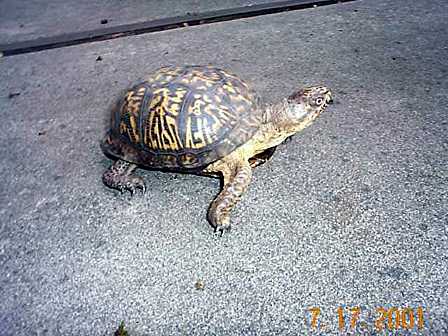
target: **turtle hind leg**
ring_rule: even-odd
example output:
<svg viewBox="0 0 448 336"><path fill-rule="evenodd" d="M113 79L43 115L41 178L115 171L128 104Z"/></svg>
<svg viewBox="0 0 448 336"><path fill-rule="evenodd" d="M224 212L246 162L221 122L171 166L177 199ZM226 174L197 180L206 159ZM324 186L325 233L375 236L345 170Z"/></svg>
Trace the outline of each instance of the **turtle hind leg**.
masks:
<svg viewBox="0 0 448 336"><path fill-rule="evenodd" d="M146 191L146 187L144 181L141 177L136 175L132 175L132 173L137 167L137 165L122 160L118 160L103 174L102 179L104 184L111 188L119 190L120 192L129 191L133 194L137 189L141 189L144 193Z"/></svg>
<svg viewBox="0 0 448 336"><path fill-rule="evenodd" d="M273 147L271 147L256 155L250 158L249 161L251 167L254 168L265 163L270 160L275 151L277 147L275 146Z"/></svg>
<svg viewBox="0 0 448 336"><path fill-rule="evenodd" d="M222 191L218 195L212 203L208 212L208 220L215 229L215 233L218 230L221 234L225 231L229 231L231 227L230 222L230 213L233 208L247 189L251 181L252 175L252 169L248 161L244 161L236 166L234 169L222 169L222 173L224 178L224 186Z"/></svg>

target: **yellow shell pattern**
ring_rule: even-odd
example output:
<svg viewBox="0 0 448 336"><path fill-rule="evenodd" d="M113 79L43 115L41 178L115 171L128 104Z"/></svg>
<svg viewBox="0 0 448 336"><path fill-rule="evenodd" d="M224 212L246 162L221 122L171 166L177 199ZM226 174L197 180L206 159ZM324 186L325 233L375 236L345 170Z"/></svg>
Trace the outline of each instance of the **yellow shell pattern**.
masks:
<svg viewBox="0 0 448 336"><path fill-rule="evenodd" d="M119 152L127 152L126 157L119 153L112 154L136 163L154 167L179 168L196 168L204 166L228 154L251 138L261 124L261 114L255 103L255 96L246 83L227 71L209 66L189 66L185 67L170 67L162 68L139 84L130 89L122 99L120 107L113 118L111 137L118 137L122 148Z"/></svg>

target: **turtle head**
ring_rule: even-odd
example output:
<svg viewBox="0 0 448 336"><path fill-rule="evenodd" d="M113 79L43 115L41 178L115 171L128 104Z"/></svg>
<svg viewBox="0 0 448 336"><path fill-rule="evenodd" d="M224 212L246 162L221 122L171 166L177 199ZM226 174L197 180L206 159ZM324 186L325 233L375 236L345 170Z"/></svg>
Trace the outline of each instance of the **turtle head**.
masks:
<svg viewBox="0 0 448 336"><path fill-rule="evenodd" d="M290 133L294 133L299 131L306 127L314 121L326 108L328 104L332 102L332 93L326 86L314 86L297 90L292 94L280 105L278 110L274 112L273 120L277 129L285 129L286 132Z"/></svg>
<svg viewBox="0 0 448 336"><path fill-rule="evenodd" d="M287 98L287 101L290 106L290 116L292 122L299 122L305 119L311 119L313 120L318 116L324 111L328 104L332 102L332 93L327 87L323 86L314 86L298 90L292 94Z"/></svg>

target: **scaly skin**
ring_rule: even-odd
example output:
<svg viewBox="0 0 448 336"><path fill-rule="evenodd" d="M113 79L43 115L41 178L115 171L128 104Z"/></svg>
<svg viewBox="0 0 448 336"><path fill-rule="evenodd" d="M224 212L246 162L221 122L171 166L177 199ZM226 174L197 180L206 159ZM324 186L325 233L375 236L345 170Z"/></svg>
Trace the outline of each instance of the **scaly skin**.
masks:
<svg viewBox="0 0 448 336"><path fill-rule="evenodd" d="M244 153L239 151L236 151L226 158L207 167L205 171L208 172L215 172L220 171L224 180L223 189L211 204L208 214L208 219L216 231L224 232L230 230L230 212L247 189L250 183L252 175L252 169Z"/></svg>
<svg viewBox="0 0 448 336"><path fill-rule="evenodd" d="M331 92L325 87L311 87L296 92L286 99L276 104L266 106L263 115L263 123L252 139L225 157L207 166L202 172L207 175L221 175L223 179L223 189L211 204L208 213L208 219L217 232L222 232L230 230L230 212L239 201L251 182L253 168L269 159L275 151L275 147L291 136L307 127L317 118L331 100ZM107 186L123 191L127 190L133 193L138 189L146 190L142 177L131 175L137 166L124 160L117 160L103 175L103 181Z"/></svg>
<svg viewBox="0 0 448 336"><path fill-rule="evenodd" d="M264 114L264 122L252 139L229 155L211 164L203 172L207 174L220 173L224 178L223 189L211 204L208 213L208 218L215 231L222 232L230 230L230 212L240 199L249 186L252 175L252 168L265 161L264 156L270 157L277 146L286 139L310 125L332 100L331 93L326 87L315 87L296 92L287 99L277 104L266 107Z"/></svg>
<svg viewBox="0 0 448 336"><path fill-rule="evenodd" d="M144 181L141 177L136 175L132 175L132 173L138 166L123 160L117 160L103 175L103 182L108 186L112 188L117 189L121 192L126 191L124 190L130 191L132 195L137 189L141 189L144 193L146 189Z"/></svg>

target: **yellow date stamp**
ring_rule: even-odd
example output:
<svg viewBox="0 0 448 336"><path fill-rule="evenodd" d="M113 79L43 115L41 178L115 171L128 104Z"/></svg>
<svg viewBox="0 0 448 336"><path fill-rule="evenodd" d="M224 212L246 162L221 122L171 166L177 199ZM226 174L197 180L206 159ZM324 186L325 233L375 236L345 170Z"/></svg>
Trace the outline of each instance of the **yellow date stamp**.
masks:
<svg viewBox="0 0 448 336"><path fill-rule="evenodd" d="M341 331L364 329L371 329L372 327L377 331L381 331L386 330L390 331L403 330L423 330L426 324L425 317L428 313L427 309L423 307L377 307L374 311L373 321L370 323L360 319L361 315L364 313L360 307L355 306L351 307L347 306L339 306L333 313L336 320L338 330ZM306 321L313 331L321 330L322 331L329 327L322 321L322 311L320 307L308 307L307 312ZM370 315L373 313L369 311Z"/></svg>

